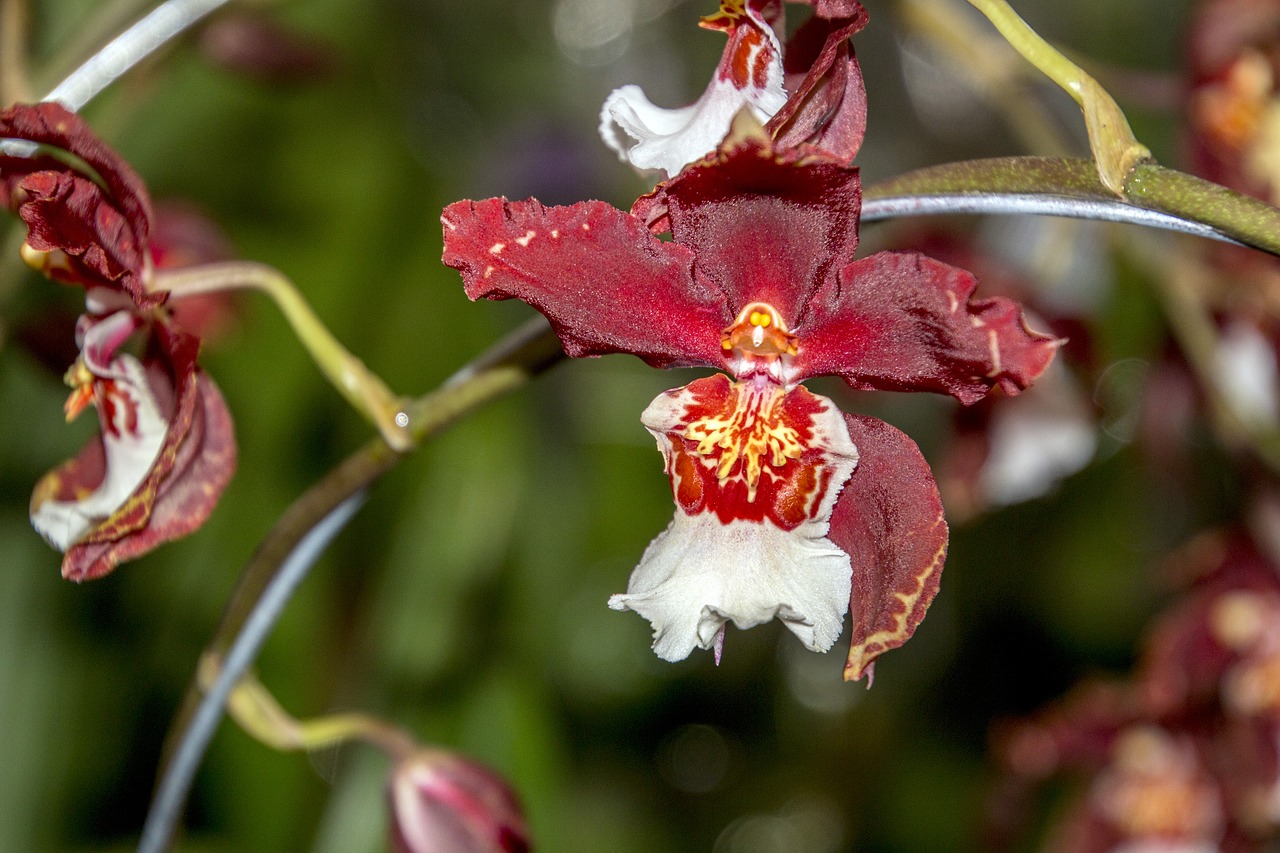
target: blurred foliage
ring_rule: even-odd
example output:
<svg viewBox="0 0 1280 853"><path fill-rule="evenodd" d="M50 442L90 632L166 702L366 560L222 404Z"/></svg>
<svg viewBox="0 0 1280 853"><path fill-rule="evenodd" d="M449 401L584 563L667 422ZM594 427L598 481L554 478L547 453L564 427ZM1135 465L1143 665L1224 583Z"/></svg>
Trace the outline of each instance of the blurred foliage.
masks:
<svg viewBox="0 0 1280 853"><path fill-rule="evenodd" d="M260 676L297 715L362 707L493 765L523 794L539 849L743 853L974 850L985 802L985 736L992 721L1035 708L1085 673L1127 667L1136 636L1161 597L1150 570L1160 552L1230 511L1233 477L1208 439L1193 451L1214 480L1172 496L1119 429L1094 463L1049 496L956 525L941 595L913 641L881 662L873 691L840 682L842 654L810 655L776 624L729 635L722 667L703 653L674 666L652 657L645 620L604 607L671 512L667 483L638 413L656 393L686 380L620 357L570 364L462 423L387 476L302 589L262 654ZM610 88L635 81L668 105L693 100L720 51L720 38L690 25L710 4L656 0L369 0L319 0L255 7L328 46L335 60L325 78L274 86L212 66L188 39L93 103L85 115L139 169L157 198L193 201L226 229L241 256L272 264L296 281L337 336L404 394L426 391L531 313L523 304L468 304L456 273L441 266L440 208L456 198L536 195L550 204L597 196L625 207L644 187L595 138L596 110ZM200 532L80 589L58 579L58 559L26 524L27 494L40 474L79 448L92 424L62 425L60 372L15 343L21 330L55 325L70 338L76 296L26 271L6 248L0 282L0 409L5 439L0 445L0 757L0 851L129 849L143 820L165 730L240 567L291 500L370 434L310 364L271 305L248 296L230 333L206 344L203 360L236 416L241 466L210 523ZM198 778L181 850L382 850L386 761L359 747L305 758L272 753L225 723ZM867 181L954 158L1021 153L997 115L970 98L966 121L945 126L912 110L892 4L872 0L872 24L856 41L870 93L869 135L859 160ZM1103 67L1177 75L1181 12L1157 0L1057 3L1019 2L1032 26ZM1104 239L1062 245L1062 252L1095 252L1100 298L1091 322L1102 367L1159 360L1169 333L1144 273L1119 264ZM910 429L933 461L943 452L950 406L851 394L842 401ZM98 6L71 0L34 2L35 60L53 62ZM1165 164L1177 165L1177 113L1135 109L1134 126ZM1085 150L1069 102L1048 91L1079 151ZM1118 420L1136 403L1132 392L1113 395ZM867 232L868 248L892 239L887 229Z"/></svg>

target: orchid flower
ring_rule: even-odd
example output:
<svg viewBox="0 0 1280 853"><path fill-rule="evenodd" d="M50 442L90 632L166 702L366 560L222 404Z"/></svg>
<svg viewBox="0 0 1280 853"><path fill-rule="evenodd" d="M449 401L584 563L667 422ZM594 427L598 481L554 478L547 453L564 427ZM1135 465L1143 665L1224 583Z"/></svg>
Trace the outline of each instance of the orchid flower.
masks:
<svg viewBox="0 0 1280 853"><path fill-rule="evenodd" d="M164 304L167 296L147 289L154 262L150 254L151 204L143 183L119 155L96 138L82 119L54 102L16 107L0 112L0 137L22 139L72 154L92 170L93 177L52 156L0 157L0 187L29 230L22 251L24 260L53 279L86 288L86 308L75 329L80 355L65 376L73 391L65 406L68 421L93 405L102 430L78 455L40 479L31 501L31 523L52 546L64 552L63 576L78 581L100 577L120 563L197 529L208 517L235 468L236 450L231 420L219 390L195 363L200 341L174 324ZM134 339L139 341L136 355L125 348Z"/></svg>
<svg viewBox="0 0 1280 853"><path fill-rule="evenodd" d="M813 144L846 161L852 158L860 144L865 126L866 103L861 74L847 39L866 24L867 15L855 0L799 0L815 7L815 15L790 38L784 51L780 38L784 20L782 0L721 0L719 12L701 19L701 27L725 32L729 40L710 83L696 103L682 108L666 109L654 105L637 85L626 85L612 92L601 109L600 133L606 144L626 162L641 170L661 170L668 178L713 150L725 136L736 114L747 108L781 145Z"/></svg>
<svg viewBox="0 0 1280 853"><path fill-rule="evenodd" d="M640 417L663 453L677 507L673 523L646 550L625 593L609 599L611 608L637 611L653 624L656 654L674 662L699 647L721 649L726 622L745 629L777 617L811 649L825 652L839 636L845 612L852 608L853 638L844 676L852 681L870 673L875 657L909 638L936 593L948 536L935 481L914 442L886 423L842 413L831 400L811 393L799 383L816 375L838 375L856 389L944 392L971 404L996 385L1016 395L1046 368L1059 342L1026 329L1018 306L1004 299L970 300L976 283L968 273L911 253L882 253L854 261L861 196L857 170L821 155L776 147L765 131L744 115L723 147L635 203L630 214L594 200L560 208L502 199L457 202L444 210L445 263L461 270L469 298L521 298L547 316L569 356L633 353L655 367L704 366L725 372L660 395Z"/></svg>

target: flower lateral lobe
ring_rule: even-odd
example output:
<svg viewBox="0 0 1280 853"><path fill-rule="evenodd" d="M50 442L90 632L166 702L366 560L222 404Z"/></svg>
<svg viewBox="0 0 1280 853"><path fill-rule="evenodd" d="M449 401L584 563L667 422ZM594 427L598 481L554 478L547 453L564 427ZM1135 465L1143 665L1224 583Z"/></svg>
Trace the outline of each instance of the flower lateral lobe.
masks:
<svg viewBox="0 0 1280 853"><path fill-rule="evenodd" d="M928 464L913 441L895 428L877 419L845 414L844 419L851 439L862 450L859 465L844 485L831 517L829 538L850 558L853 572L850 608L852 624L851 647L843 675L848 682L873 677L876 657L905 643L919 626L938 591L948 543L948 530L937 485Z"/></svg>
<svg viewBox="0 0 1280 853"><path fill-rule="evenodd" d="M858 463L858 453L833 402L797 386L791 389L760 379L734 382L721 374L660 395L641 416L664 456L677 507L672 525L650 545L631 577L627 593L610 598L610 607L637 611L654 625L654 649L664 660L682 660L694 647L711 648L728 620L744 630L777 617L811 649L825 652L839 635L850 589L849 557L827 538L829 520L840 489Z"/></svg>

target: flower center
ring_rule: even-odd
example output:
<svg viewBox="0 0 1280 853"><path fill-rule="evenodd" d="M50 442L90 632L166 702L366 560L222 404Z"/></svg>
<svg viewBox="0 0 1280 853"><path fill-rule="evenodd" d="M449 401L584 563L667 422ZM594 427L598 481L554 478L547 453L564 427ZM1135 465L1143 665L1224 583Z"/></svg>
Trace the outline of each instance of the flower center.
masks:
<svg viewBox="0 0 1280 853"><path fill-rule="evenodd" d="M767 303L753 302L742 309L734 323L722 331L722 348L731 361L730 372L740 379L759 374L765 374L776 382L783 383L786 366L798 350L797 337L789 332L788 327L778 311Z"/></svg>
<svg viewBox="0 0 1280 853"><path fill-rule="evenodd" d="M702 457L715 460L715 474L722 486L731 478L746 485L748 502L754 502L765 464L774 469L782 468L788 460L800 458L805 449L798 431L783 419L783 402L787 392L780 386L770 383L732 382L728 404L722 410L709 413L689 423L684 431L683 438L696 443L696 453Z"/></svg>

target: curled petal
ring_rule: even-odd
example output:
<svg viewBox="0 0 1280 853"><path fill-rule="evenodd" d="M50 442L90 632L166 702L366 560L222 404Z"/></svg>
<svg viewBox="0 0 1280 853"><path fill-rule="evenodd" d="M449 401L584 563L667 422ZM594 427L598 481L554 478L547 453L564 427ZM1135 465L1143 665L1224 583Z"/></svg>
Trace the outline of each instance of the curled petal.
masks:
<svg viewBox="0 0 1280 853"><path fill-rule="evenodd" d="M547 316L569 355L577 357L627 351L658 367L722 364L721 332L733 319L721 292L693 278L693 254L686 248L656 239L640 220L601 202L584 202L566 207L546 207L533 200L523 202L491 199L453 203L444 212L444 263L461 271L469 298L522 299Z"/></svg>
<svg viewBox="0 0 1280 853"><path fill-rule="evenodd" d="M122 512L100 525L67 552L62 567L63 578L79 581L94 579L110 572L118 565L141 556L162 544L185 536L200 528L209 517L235 470L237 454L232 421L224 400L213 381L201 371L195 375L194 394L196 401L190 426L177 447L172 467L164 477L158 477L147 520L141 528L129 529L128 513Z"/></svg>
<svg viewBox="0 0 1280 853"><path fill-rule="evenodd" d="M163 303L164 295L147 293L143 280L151 216L150 201L142 181L116 152L96 137L82 119L54 102L15 107L0 112L0 137L16 138L62 149L83 160L95 173L89 176L47 156L28 160L12 157L0 158L0 182L10 190L9 205L17 204L19 213L29 228L28 245L40 255L38 266L53 278L89 287L101 285L125 290L142 309Z"/></svg>
<svg viewBox="0 0 1280 853"><path fill-rule="evenodd" d="M197 339L159 322L150 351L141 361L123 353L113 358L110 374L95 381L102 432L75 458L44 477L36 486L31 505L32 523L51 544L64 551L63 576L76 582L103 576L120 563L197 529L211 512L235 468L236 451L230 417L218 389L196 366Z"/></svg>
<svg viewBox="0 0 1280 853"><path fill-rule="evenodd" d="M730 38L715 74L699 101L684 108L666 109L654 105L637 85L623 86L609 95L601 109L600 132L606 144L637 169L661 169L669 178L716 147L728 132L735 114L747 107L762 124L782 107L786 97L783 87L782 49L771 25L769 7L776 8L776 0L742 0L722 3L723 11L715 19L724 23L703 22L709 27L726 30Z"/></svg>
<svg viewBox="0 0 1280 853"><path fill-rule="evenodd" d="M75 458L42 478L35 488L31 504L31 523L52 546L65 552L118 511L142 487L165 442L168 425L142 364L133 355L116 355L108 365L112 376L94 378L93 389L102 429L101 434Z"/></svg>
<svg viewBox="0 0 1280 853"><path fill-rule="evenodd" d="M948 393L967 405L981 399L996 384L1012 396L1029 386L1047 367L1061 341L1026 328L1020 305L1004 298L971 299L976 283L968 272L914 253L882 252L849 264L840 273L838 287L820 293L815 299L807 325L795 330L802 344L794 363L801 376L832 374L843 376L854 388L902 391L931 391Z"/></svg>
<svg viewBox="0 0 1280 853"><path fill-rule="evenodd" d="M653 623L655 652L664 660L682 660L696 647L711 648L727 621L744 630L777 617L811 649L825 652L839 636L850 589L850 558L828 538L828 525L837 492L858 463L858 453L834 404L803 389L765 388L759 397L749 383L733 383L718 375L659 396L641 417L663 453L677 506L673 523L648 548L631 577L626 594L611 597L610 608L634 610Z"/></svg>
<svg viewBox="0 0 1280 853"><path fill-rule="evenodd" d="M818 5L817 13L788 40L784 56L784 68L789 96L784 106L767 122L766 129L780 147L793 147L805 144L813 146L844 162L851 161L860 146L865 131L867 103L863 78L849 39L867 24L867 13L858 2Z"/></svg>
<svg viewBox="0 0 1280 853"><path fill-rule="evenodd" d="M844 678L851 681L871 676L876 657L901 645L913 634L938 590L949 537L936 482L917 446L909 437L882 421L862 416L844 415L850 437L860 450L860 463L840 493L831 517L829 539L849 556L853 570L851 602L852 638Z"/></svg>
<svg viewBox="0 0 1280 853"><path fill-rule="evenodd" d="M140 243L146 243L151 217L151 202L143 181L117 152L97 137L87 123L77 115L56 102L44 102L33 105L17 105L0 112L0 137L21 139L65 150L82 160L94 170L121 210Z"/></svg>

